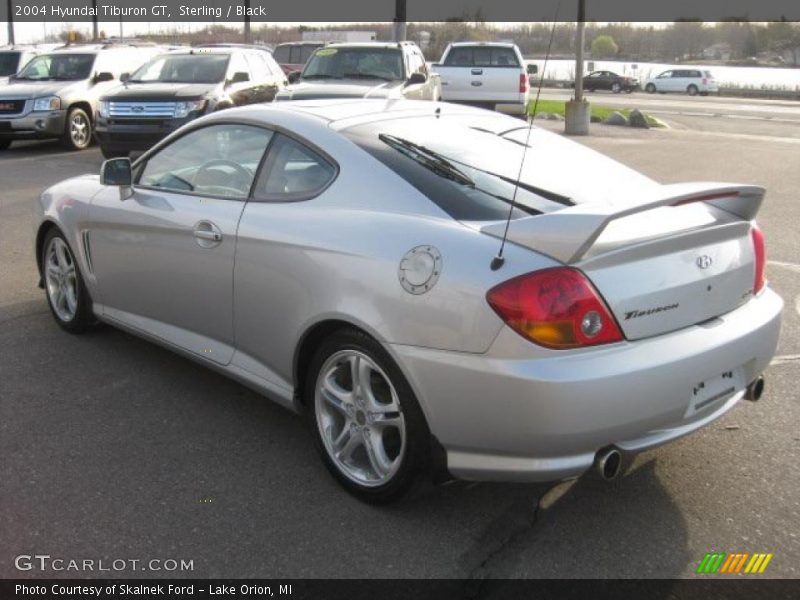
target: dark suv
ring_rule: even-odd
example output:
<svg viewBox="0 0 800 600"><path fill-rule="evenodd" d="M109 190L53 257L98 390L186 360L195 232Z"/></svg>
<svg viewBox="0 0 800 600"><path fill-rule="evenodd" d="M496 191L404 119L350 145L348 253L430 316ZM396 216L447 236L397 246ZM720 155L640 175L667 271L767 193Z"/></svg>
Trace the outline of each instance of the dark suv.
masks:
<svg viewBox="0 0 800 600"><path fill-rule="evenodd" d="M98 103L95 134L105 158L127 156L131 151L148 149L171 132L200 115L230 107L272 101L278 91L286 85L286 76L267 50L256 47L224 47L218 46L179 50L157 56L126 78L123 84L102 97Z"/></svg>

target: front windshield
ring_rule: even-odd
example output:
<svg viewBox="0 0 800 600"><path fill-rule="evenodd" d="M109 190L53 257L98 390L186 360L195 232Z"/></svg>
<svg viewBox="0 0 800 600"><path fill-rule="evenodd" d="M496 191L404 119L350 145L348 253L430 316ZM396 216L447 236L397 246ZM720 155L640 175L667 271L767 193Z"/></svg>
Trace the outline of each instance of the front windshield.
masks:
<svg viewBox="0 0 800 600"><path fill-rule="evenodd" d="M179 55L161 55L141 67L127 80L134 83L143 82L196 83L217 83L223 80L227 71L229 54L207 54L203 55L191 54L183 54Z"/></svg>
<svg viewBox="0 0 800 600"><path fill-rule="evenodd" d="M95 54L58 54L40 55L32 59L19 74L17 78L35 80L79 80L88 79L91 73L95 58Z"/></svg>
<svg viewBox="0 0 800 600"><path fill-rule="evenodd" d="M310 58L302 74L303 79L315 79L331 78L335 79L352 78L378 79L391 81L404 79L404 73L401 49L389 48L370 48L366 47L338 48L327 47L319 50Z"/></svg>
<svg viewBox="0 0 800 600"><path fill-rule="evenodd" d="M20 52L0 52L0 76L7 76L16 73L20 56Z"/></svg>

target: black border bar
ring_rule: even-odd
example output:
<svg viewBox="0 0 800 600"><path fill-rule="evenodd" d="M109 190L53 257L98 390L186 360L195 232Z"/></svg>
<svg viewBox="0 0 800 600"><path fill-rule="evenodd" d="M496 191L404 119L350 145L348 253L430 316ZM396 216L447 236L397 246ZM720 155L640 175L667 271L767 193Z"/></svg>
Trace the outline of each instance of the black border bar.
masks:
<svg viewBox="0 0 800 600"><path fill-rule="evenodd" d="M97 19L102 22L134 21L149 22L243 22L241 11L246 4L251 8L251 22L391 22L395 17L398 0L94 0L11 0L10 4L14 22L92 21L90 10L97 6ZM670 22L683 19L695 19L709 22L736 19L755 21L800 21L800 2L793 0L590 0L587 4L587 20L604 22ZM556 13L560 22L577 20L578 0L405 0L407 20L411 22L438 22L450 20L497 22L523 22L552 21ZM8 1L2 0L0 4L0 21L8 21Z"/></svg>

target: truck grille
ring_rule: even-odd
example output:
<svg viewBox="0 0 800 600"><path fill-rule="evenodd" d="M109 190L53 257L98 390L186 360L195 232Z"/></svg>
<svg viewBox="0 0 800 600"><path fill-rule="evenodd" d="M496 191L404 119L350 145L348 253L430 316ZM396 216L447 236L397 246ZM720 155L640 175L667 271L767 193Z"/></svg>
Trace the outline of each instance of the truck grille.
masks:
<svg viewBox="0 0 800 600"><path fill-rule="evenodd" d="M125 102L111 101L109 104L109 117L114 118L146 118L150 119L159 117L164 118L173 117L176 105L176 102Z"/></svg>
<svg viewBox="0 0 800 600"><path fill-rule="evenodd" d="M0 114L5 115L12 115L22 113L25 106L25 99L15 100L10 100L0 99Z"/></svg>

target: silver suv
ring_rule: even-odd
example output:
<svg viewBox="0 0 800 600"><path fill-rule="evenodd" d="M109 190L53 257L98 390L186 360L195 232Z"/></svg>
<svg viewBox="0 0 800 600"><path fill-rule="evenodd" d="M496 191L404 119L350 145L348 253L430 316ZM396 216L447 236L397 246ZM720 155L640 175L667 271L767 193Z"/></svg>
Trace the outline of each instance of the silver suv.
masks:
<svg viewBox="0 0 800 600"><path fill-rule="evenodd" d="M118 44L90 44L86 45L70 45L35 57L18 73L10 77L8 83L0 86L0 150L8 148L14 140L60 138L64 146L73 150L81 150L89 146L92 140L93 118L98 98L117 85L122 74L133 71L160 50L156 47L137 47Z"/></svg>

